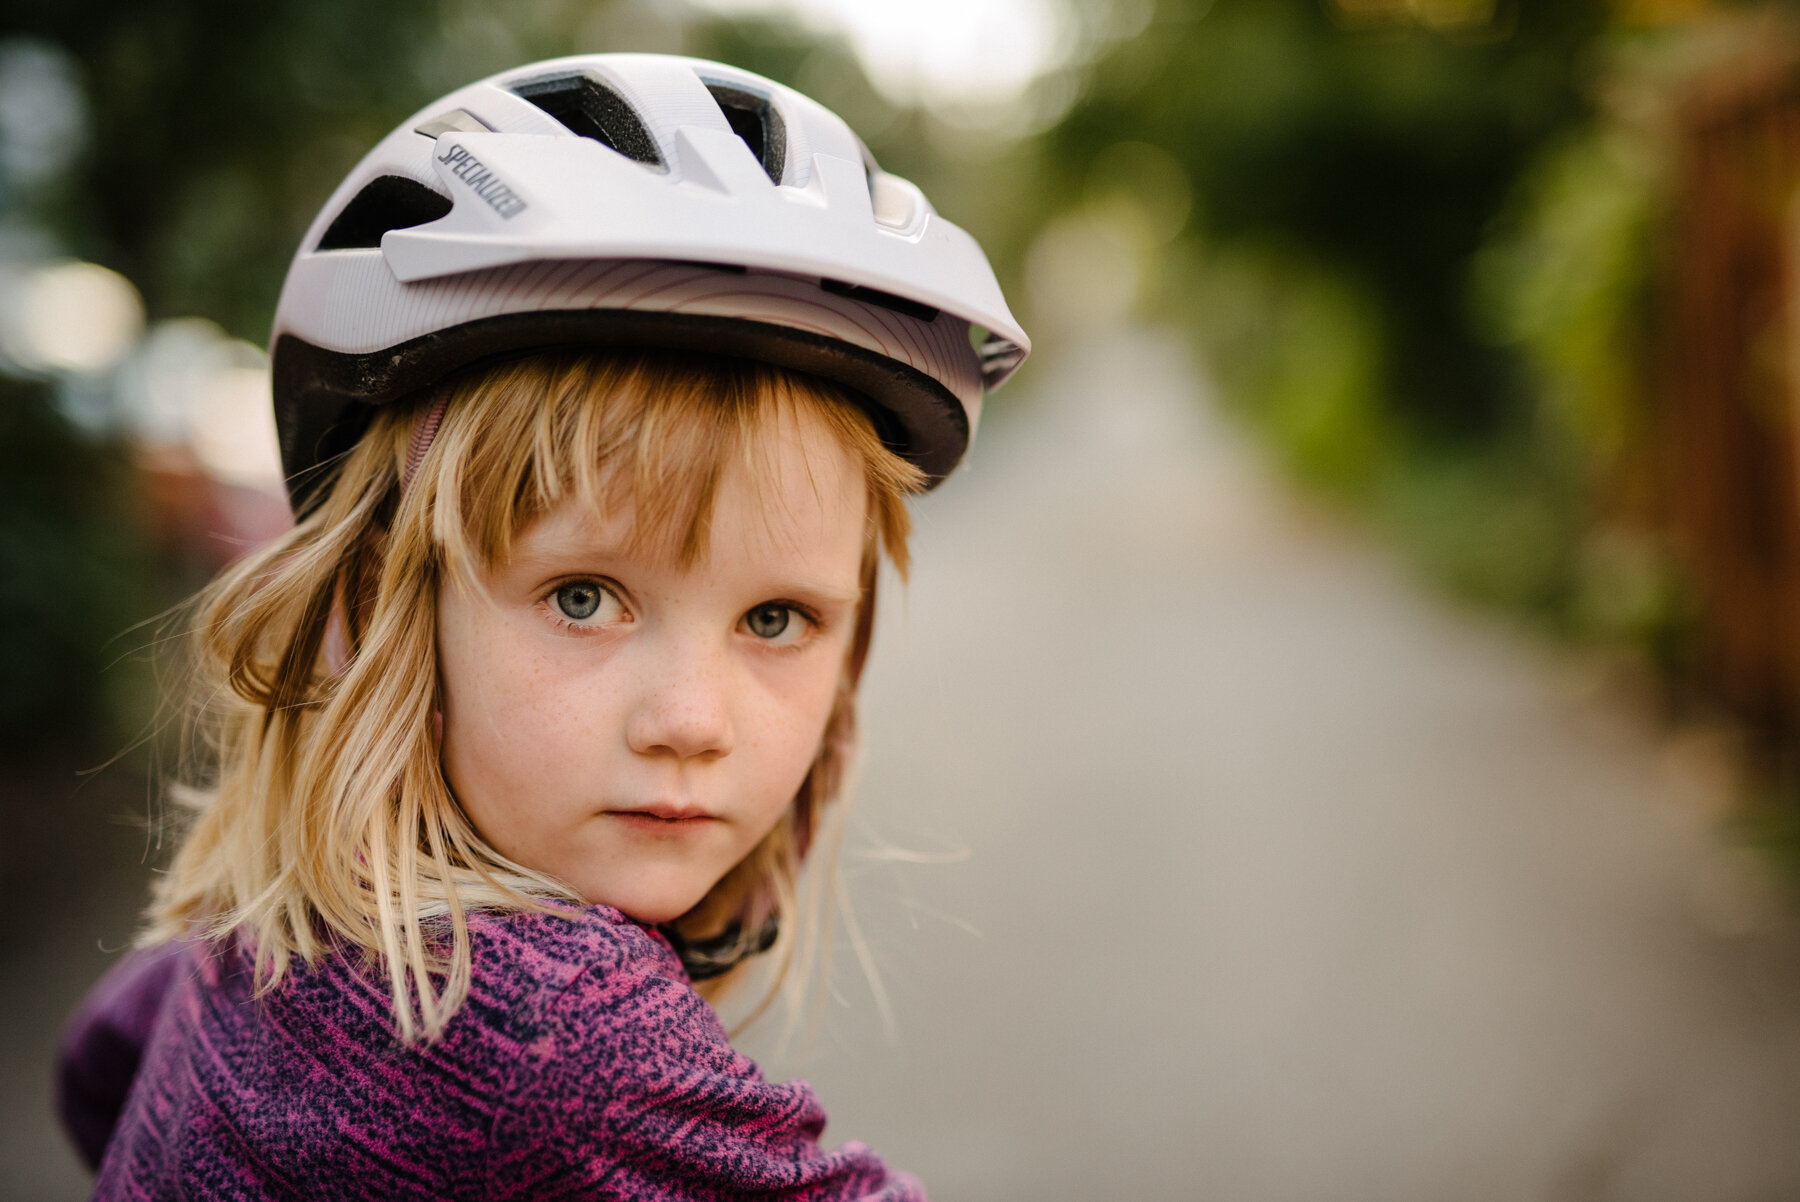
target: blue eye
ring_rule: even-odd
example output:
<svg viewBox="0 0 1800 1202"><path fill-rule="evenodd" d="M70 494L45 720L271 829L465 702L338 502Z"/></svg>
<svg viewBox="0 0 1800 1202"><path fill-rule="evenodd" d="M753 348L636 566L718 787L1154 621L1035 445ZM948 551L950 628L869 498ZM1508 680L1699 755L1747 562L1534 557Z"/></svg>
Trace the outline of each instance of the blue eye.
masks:
<svg viewBox="0 0 1800 1202"><path fill-rule="evenodd" d="M596 583L589 581L578 581L560 586L553 595L556 608L565 616L575 620L590 618L599 608L604 596L604 590Z"/></svg>
<svg viewBox="0 0 1800 1202"><path fill-rule="evenodd" d="M775 603L764 603L747 612L745 620L751 633L762 639L775 639L787 631L792 619L792 610L787 606Z"/></svg>

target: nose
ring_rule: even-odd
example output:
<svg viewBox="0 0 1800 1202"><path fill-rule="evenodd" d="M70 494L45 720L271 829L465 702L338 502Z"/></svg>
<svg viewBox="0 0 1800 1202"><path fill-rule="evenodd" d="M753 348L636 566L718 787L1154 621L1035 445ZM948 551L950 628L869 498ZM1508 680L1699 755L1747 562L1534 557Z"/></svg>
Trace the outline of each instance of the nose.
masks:
<svg viewBox="0 0 1800 1202"><path fill-rule="evenodd" d="M629 748L638 754L671 756L682 759L715 759L729 753L734 743L730 670L719 655L697 645L673 646L647 664L645 680L627 722L626 735Z"/></svg>

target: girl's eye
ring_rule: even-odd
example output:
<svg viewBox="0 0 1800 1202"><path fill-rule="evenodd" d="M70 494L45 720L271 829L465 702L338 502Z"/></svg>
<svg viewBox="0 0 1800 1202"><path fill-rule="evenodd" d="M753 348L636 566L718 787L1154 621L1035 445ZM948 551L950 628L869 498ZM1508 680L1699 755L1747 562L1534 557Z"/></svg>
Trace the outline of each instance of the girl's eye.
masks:
<svg viewBox="0 0 1800 1202"><path fill-rule="evenodd" d="M549 598L555 611L563 617L572 621L586 621L610 607L617 607L617 601L607 589L596 581L588 580L579 580L560 585Z"/></svg>
<svg viewBox="0 0 1800 1202"><path fill-rule="evenodd" d="M789 606L769 601L753 608L745 616L745 623L750 632L760 639L771 641L780 640L791 643L801 633L803 620Z"/></svg>

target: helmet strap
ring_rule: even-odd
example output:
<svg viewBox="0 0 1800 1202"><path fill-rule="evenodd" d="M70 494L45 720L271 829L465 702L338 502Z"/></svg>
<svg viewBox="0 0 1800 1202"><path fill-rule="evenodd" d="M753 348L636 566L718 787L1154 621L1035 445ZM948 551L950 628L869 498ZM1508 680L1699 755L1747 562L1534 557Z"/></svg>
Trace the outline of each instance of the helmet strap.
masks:
<svg viewBox="0 0 1800 1202"><path fill-rule="evenodd" d="M439 387L430 403L421 413L416 423L410 444L402 480L402 494L409 490L416 472L437 434L450 396L448 385Z"/></svg>

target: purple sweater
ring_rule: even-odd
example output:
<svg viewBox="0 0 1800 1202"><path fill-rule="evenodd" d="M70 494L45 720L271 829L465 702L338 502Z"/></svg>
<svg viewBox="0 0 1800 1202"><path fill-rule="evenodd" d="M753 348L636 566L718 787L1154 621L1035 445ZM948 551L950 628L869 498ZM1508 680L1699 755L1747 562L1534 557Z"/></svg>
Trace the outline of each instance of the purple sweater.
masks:
<svg viewBox="0 0 1800 1202"><path fill-rule="evenodd" d="M692 991L668 943L609 907L562 907L566 915L473 915L474 973L469 999L434 1045L407 1048L396 1041L385 983L340 955L298 970L262 1000L253 999L249 960L239 952L183 943L134 956L114 969L71 1019L62 1050L59 1106L77 1144L99 1163L96 1198L513 1199L924 1199L915 1179L889 1170L860 1143L825 1154L817 1145L826 1117L806 1083L771 1084L731 1046L712 1009Z"/></svg>

